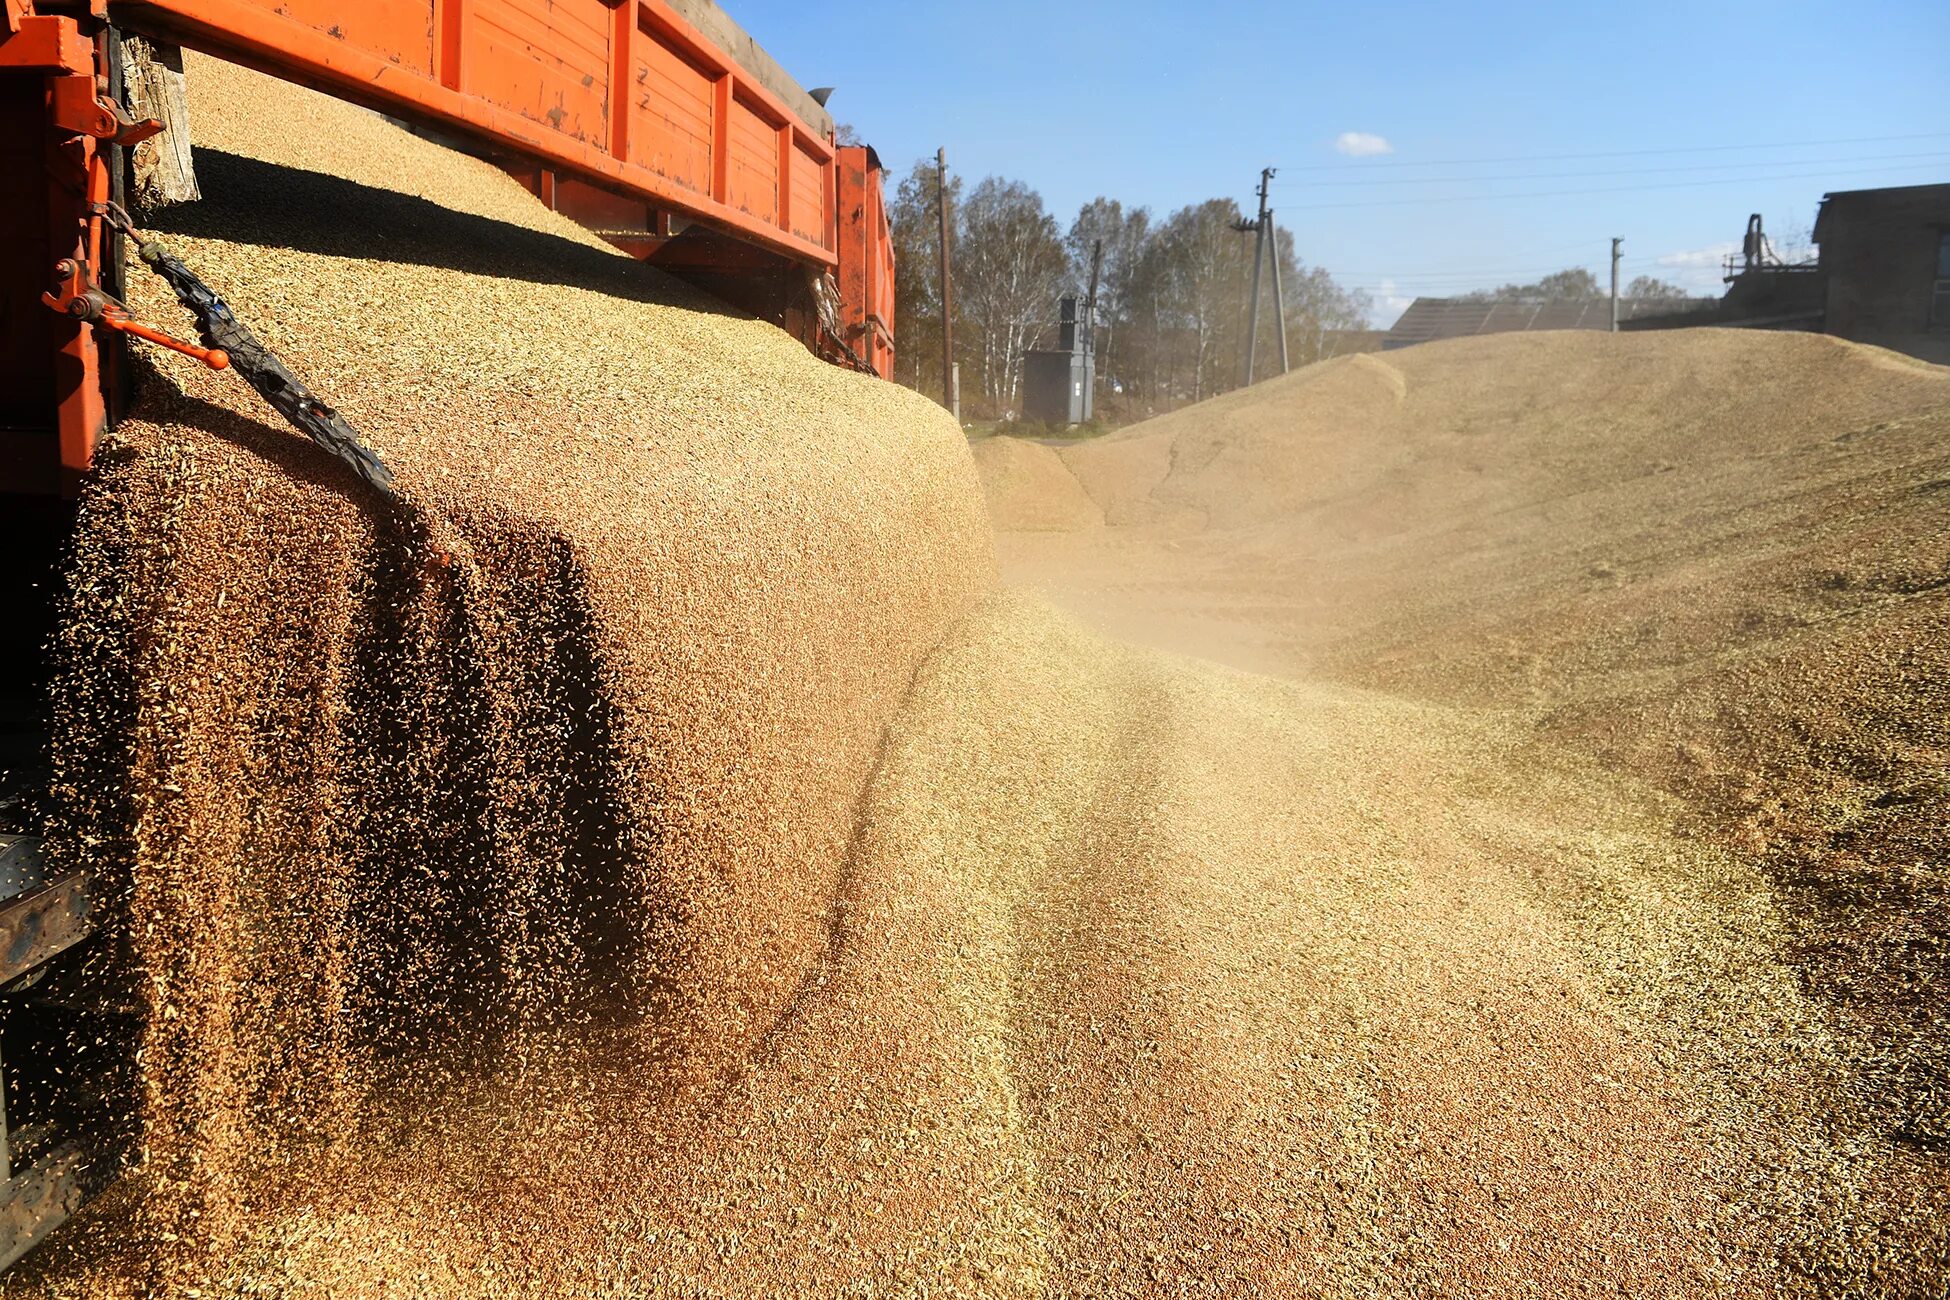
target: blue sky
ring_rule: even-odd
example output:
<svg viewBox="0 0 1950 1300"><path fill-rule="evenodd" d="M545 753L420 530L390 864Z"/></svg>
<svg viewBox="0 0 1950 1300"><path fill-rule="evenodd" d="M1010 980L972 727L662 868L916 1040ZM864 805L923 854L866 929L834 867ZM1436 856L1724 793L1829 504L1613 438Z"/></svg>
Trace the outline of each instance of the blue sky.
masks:
<svg viewBox="0 0 1950 1300"><path fill-rule="evenodd" d="M1611 235L1625 238L1625 276L1649 272L1717 293L1719 258L1758 210L1777 238L1808 227L1824 190L1950 181L1950 0L1752 3L1536 3L1523 0L1316 4L985 0L981 3L809 5L802 0L720 0L804 85L837 85L831 106L898 171L943 145L958 173L1017 177L1039 190L1065 227L1081 203L1100 193L1162 212L1216 195L1249 204L1260 166L1276 165L1275 218L1294 233L1303 259L1374 295L1384 324L1413 295L1458 292L1583 264L1604 275ZM1347 133L1378 137L1389 151L1350 156L1335 145Z"/></svg>

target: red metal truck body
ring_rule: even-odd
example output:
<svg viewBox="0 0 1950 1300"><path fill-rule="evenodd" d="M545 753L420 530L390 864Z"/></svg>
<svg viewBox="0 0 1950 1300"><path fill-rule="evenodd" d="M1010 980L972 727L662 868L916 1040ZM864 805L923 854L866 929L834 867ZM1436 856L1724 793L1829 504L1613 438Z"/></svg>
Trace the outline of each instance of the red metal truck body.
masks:
<svg viewBox="0 0 1950 1300"><path fill-rule="evenodd" d="M99 203L108 197L108 148L117 131L106 90L108 25L215 54L377 109L495 157L545 201L627 249L785 327L827 358L890 376L893 356L892 256L875 157L863 147L837 148L824 110L787 80L726 49L728 19L708 34L685 15L722 18L703 0L218 0L0 0L0 202L23 217L0 246L0 491L72 492L90 463L113 359L95 327L68 321L40 304L57 262L73 257L106 274Z"/></svg>

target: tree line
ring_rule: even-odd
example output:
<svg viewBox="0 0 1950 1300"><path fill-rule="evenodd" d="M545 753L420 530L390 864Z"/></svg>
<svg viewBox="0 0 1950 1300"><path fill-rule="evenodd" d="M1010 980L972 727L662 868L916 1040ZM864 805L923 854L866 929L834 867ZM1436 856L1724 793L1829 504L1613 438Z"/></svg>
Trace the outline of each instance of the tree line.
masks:
<svg viewBox="0 0 1950 1300"><path fill-rule="evenodd" d="M1002 418L1020 412L1023 357L1032 348L1053 344L1060 297L1087 291L1095 248L1103 244L1095 314L1099 408L1115 418L1135 418L1215 395L1242 383L1255 236L1237 229L1245 215L1232 199L1209 199L1163 216L1101 196L1084 205L1065 230L1035 191L1019 181L990 176L968 187L959 176L949 178L955 356L960 368L964 418ZM900 182L888 205L897 262L897 380L935 397L942 393L942 297L940 279L939 175L934 160L920 160ZM1341 332L1367 328L1368 295L1343 289L1323 270L1300 262L1291 233L1281 229L1274 250L1280 260L1290 357L1296 367L1330 355L1343 343ZM1269 269L1263 291L1258 373L1273 374L1279 366Z"/></svg>
<svg viewBox="0 0 1950 1300"><path fill-rule="evenodd" d="M1589 268L1575 267L1553 273L1529 284L1509 283L1494 289L1472 291L1458 295L1460 300L1483 302L1501 300L1585 301L1609 298L1609 289ZM1652 276L1640 275L1631 280L1620 292L1625 299L1663 300L1687 300L1694 296L1684 288Z"/></svg>

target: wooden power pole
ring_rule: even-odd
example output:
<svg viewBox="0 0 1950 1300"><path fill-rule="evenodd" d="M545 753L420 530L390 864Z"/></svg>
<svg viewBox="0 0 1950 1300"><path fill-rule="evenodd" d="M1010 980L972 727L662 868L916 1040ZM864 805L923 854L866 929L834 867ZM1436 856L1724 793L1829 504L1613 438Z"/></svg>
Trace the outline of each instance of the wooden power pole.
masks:
<svg viewBox="0 0 1950 1300"><path fill-rule="evenodd" d="M1269 183L1275 172L1273 168L1264 168L1262 172L1258 193L1258 213L1253 225L1256 235L1254 271L1251 294L1247 353L1245 367L1245 384L1250 386L1254 378L1255 356L1259 317L1260 290L1268 221L1267 199Z"/></svg>
<svg viewBox="0 0 1950 1300"><path fill-rule="evenodd" d="M1273 209L1267 208L1264 218L1268 228L1268 240L1276 318L1276 330L1279 343L1280 365L1282 375L1290 372L1288 345L1280 267L1280 255Z"/></svg>
<svg viewBox="0 0 1950 1300"><path fill-rule="evenodd" d="M1093 355L1096 351L1096 289L1099 280L1104 274L1104 240L1099 240L1090 251L1090 292L1084 293L1084 351Z"/></svg>
<svg viewBox="0 0 1950 1300"><path fill-rule="evenodd" d="M1620 320L1619 274L1622 239L1614 236L1611 241L1610 306L1610 332L1618 333Z"/></svg>
<svg viewBox="0 0 1950 1300"><path fill-rule="evenodd" d="M1103 240L1099 238L1094 241L1090 275L1085 303L1087 328L1085 338L1094 349L1097 296L1103 257Z"/></svg>
<svg viewBox="0 0 1950 1300"><path fill-rule="evenodd" d="M937 153L941 296L943 315L943 403L959 420L960 414L954 362L951 230L945 151L945 146Z"/></svg>

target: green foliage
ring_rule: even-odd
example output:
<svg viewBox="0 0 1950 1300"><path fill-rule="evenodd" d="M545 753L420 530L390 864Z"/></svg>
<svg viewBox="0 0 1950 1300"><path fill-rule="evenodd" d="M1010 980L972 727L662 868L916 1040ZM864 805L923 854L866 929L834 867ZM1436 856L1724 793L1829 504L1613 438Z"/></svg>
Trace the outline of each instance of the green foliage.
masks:
<svg viewBox="0 0 1950 1300"><path fill-rule="evenodd" d="M1531 284L1507 284L1492 290L1480 290L1458 295L1464 301L1489 301L1505 299L1524 299L1550 301L1583 301L1609 297L1609 291L1588 268L1576 267L1550 274Z"/></svg>
<svg viewBox="0 0 1950 1300"><path fill-rule="evenodd" d="M1634 278L1624 290L1624 296L1633 299L1664 299L1668 300L1687 299L1695 296L1686 289L1655 277L1642 275Z"/></svg>
<svg viewBox="0 0 1950 1300"><path fill-rule="evenodd" d="M965 418L1003 416L1018 410L1023 353L1053 343L1060 296L1088 293L1093 254L1101 240L1103 256L1097 287L1096 337L1100 404L1137 416L1225 391L1241 382L1256 237L1235 229L1243 214L1232 199L1213 199L1181 208L1159 221L1148 211L1102 196L1084 205L1064 235L1044 208L1039 194L1020 182L990 177L965 192L961 180L951 177L949 184L954 267L956 358L961 367ZM926 158L914 164L888 204L897 253L898 379L934 396L942 392L937 165ZM1280 261L1289 356L1296 367L1327 355L1330 332L1363 328L1369 305L1367 295L1342 289L1325 270L1301 263L1291 232L1277 228L1270 252ZM1276 373L1279 351L1269 263L1262 289L1260 374Z"/></svg>

